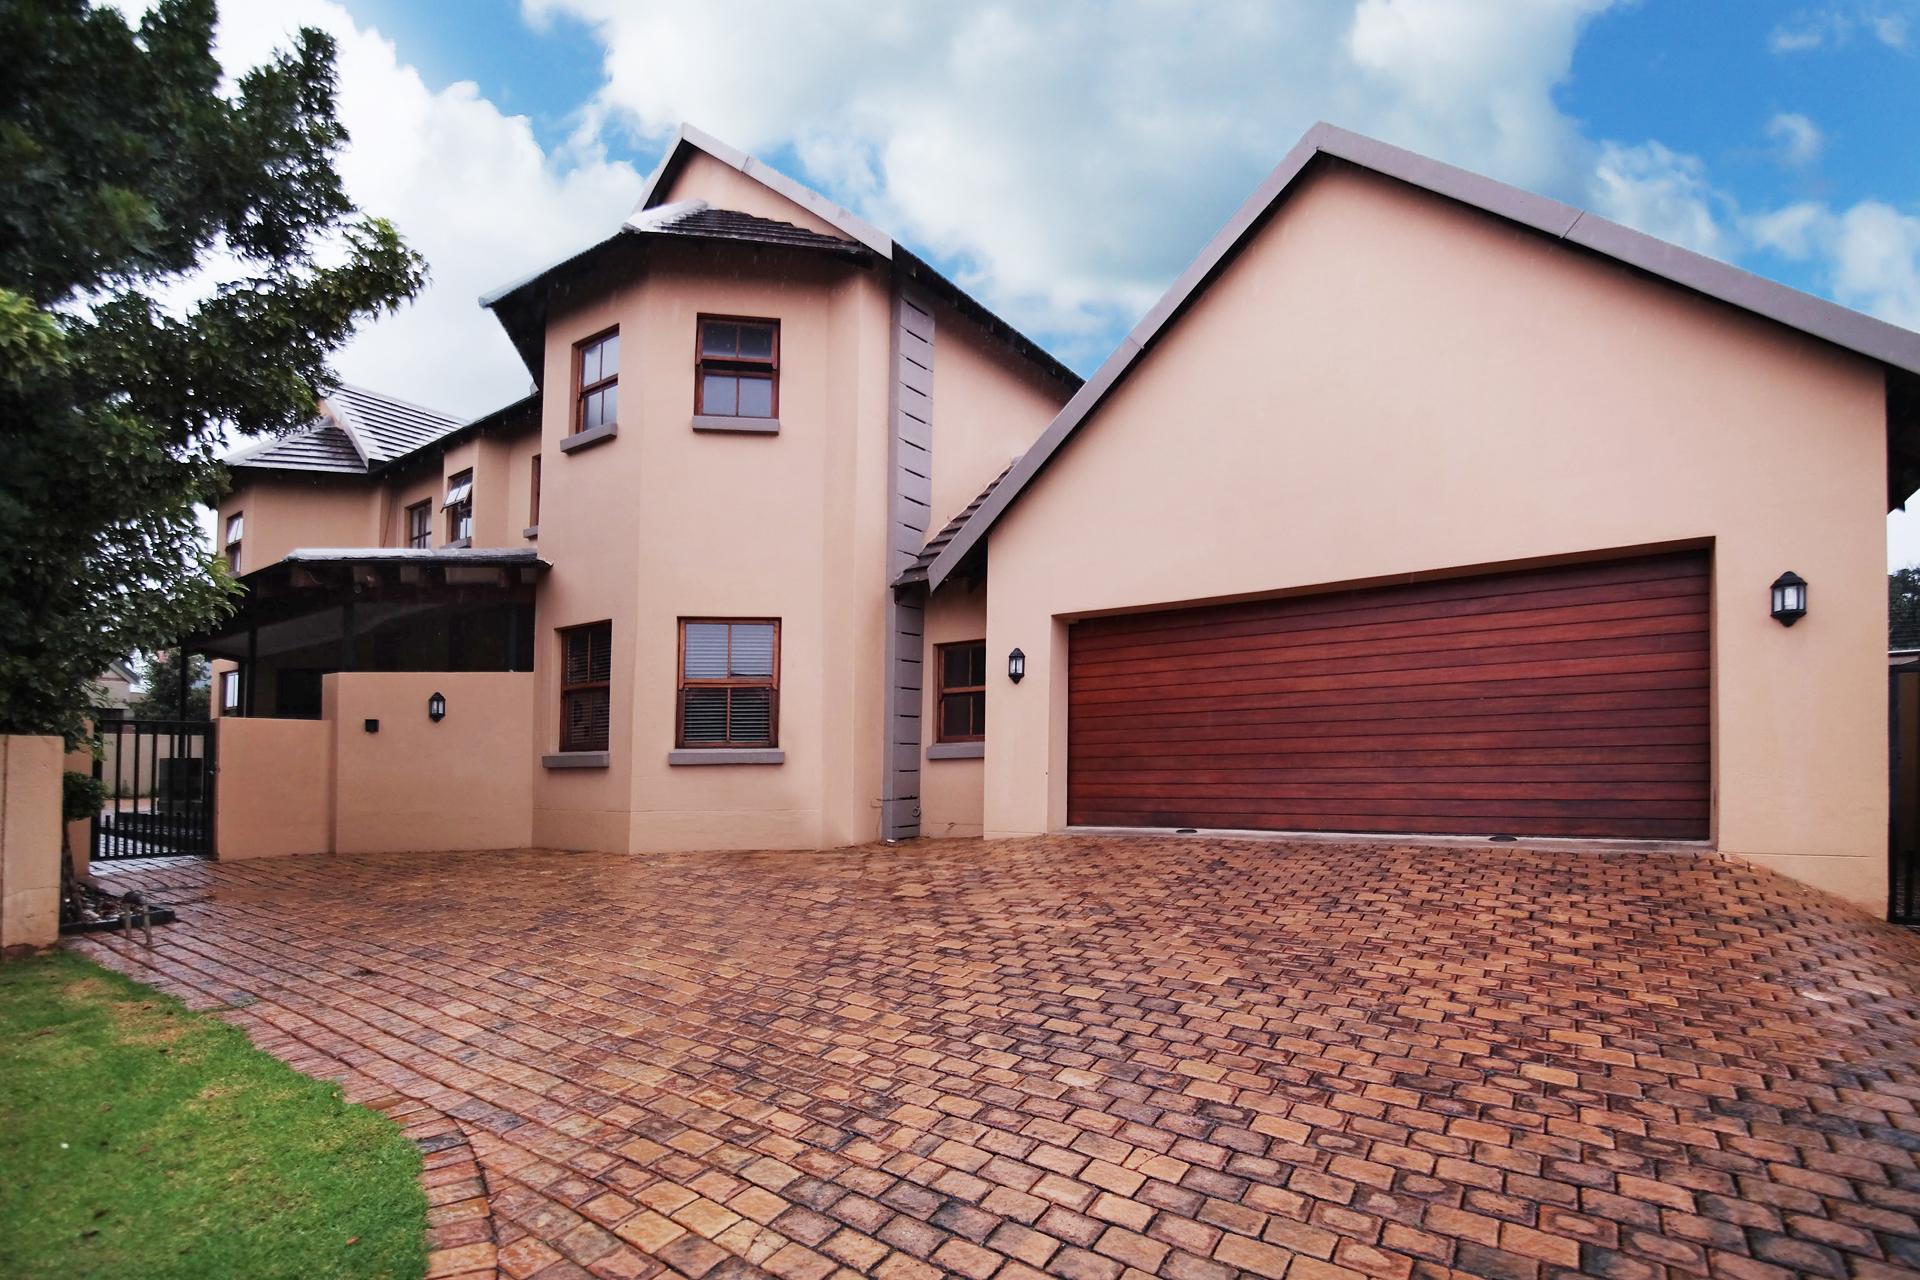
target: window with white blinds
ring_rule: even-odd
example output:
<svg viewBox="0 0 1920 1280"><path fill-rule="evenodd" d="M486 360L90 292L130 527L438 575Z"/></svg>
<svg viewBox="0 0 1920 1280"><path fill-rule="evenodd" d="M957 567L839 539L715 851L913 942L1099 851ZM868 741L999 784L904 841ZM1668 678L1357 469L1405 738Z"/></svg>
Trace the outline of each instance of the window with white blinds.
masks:
<svg viewBox="0 0 1920 1280"><path fill-rule="evenodd" d="M690 619L681 621L677 746L684 747L777 747L778 721L779 624L777 620Z"/></svg>
<svg viewBox="0 0 1920 1280"><path fill-rule="evenodd" d="M611 622L601 622L560 631L562 667L560 751L608 751L610 726Z"/></svg>

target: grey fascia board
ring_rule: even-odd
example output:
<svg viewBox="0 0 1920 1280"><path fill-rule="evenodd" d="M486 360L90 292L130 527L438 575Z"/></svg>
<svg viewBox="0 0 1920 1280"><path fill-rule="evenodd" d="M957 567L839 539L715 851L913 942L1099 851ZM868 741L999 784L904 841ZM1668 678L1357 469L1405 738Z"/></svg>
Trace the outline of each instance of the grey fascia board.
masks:
<svg viewBox="0 0 1920 1280"><path fill-rule="evenodd" d="M928 570L929 587L935 590L985 537L990 528L1161 332L1200 293L1320 153L1434 193L1599 254L1627 266L1907 372L1920 374L1920 335L1646 235L1568 205L1320 121L1312 127L1241 206L1095 374L1056 416L1009 476L957 534Z"/></svg>
<svg viewBox="0 0 1920 1280"><path fill-rule="evenodd" d="M683 121L661 163L650 176L632 216L640 216L655 204L668 173L675 170L683 147L698 149L821 218L886 260L893 259L893 239L843 207L775 169L722 142L694 126Z"/></svg>
<svg viewBox="0 0 1920 1280"><path fill-rule="evenodd" d="M694 749L673 749L668 752L667 762L671 766L777 765L784 763L784 751L778 748L762 749L728 748L698 748Z"/></svg>
<svg viewBox="0 0 1920 1280"><path fill-rule="evenodd" d="M541 761L543 767L547 769L598 769L610 767L610 753L605 751L583 751L544 754Z"/></svg>
<svg viewBox="0 0 1920 1280"><path fill-rule="evenodd" d="M930 760L983 759L985 752L985 741L968 742L934 743L927 746L926 757Z"/></svg>
<svg viewBox="0 0 1920 1280"><path fill-rule="evenodd" d="M691 428L697 432L759 434L778 434L781 428L779 419L775 417L763 418L694 414L691 419Z"/></svg>

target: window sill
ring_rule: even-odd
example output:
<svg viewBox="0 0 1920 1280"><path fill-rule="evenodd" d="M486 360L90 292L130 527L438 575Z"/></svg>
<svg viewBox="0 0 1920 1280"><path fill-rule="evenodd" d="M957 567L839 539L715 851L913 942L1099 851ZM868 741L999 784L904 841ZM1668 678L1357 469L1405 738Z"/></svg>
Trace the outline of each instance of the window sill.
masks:
<svg viewBox="0 0 1920 1280"><path fill-rule="evenodd" d="M539 532L539 527L537 524L523 528L523 538L530 540L537 539Z"/></svg>
<svg viewBox="0 0 1920 1280"><path fill-rule="evenodd" d="M762 418L696 414L691 419L692 429L699 432L766 434L779 434L781 422L776 418Z"/></svg>
<svg viewBox="0 0 1920 1280"><path fill-rule="evenodd" d="M450 541L444 544L442 549L464 549L472 547L472 539L470 537Z"/></svg>
<svg viewBox="0 0 1920 1280"><path fill-rule="evenodd" d="M926 750L926 757L930 760L984 759L985 741L962 741L930 744Z"/></svg>
<svg viewBox="0 0 1920 1280"><path fill-rule="evenodd" d="M575 751L543 755L541 763L545 769L604 769L609 767L609 753L605 751Z"/></svg>
<svg viewBox="0 0 1920 1280"><path fill-rule="evenodd" d="M559 448L563 454L570 453L612 440L617 437L617 424L605 424L605 425L574 433L561 441Z"/></svg>
<svg viewBox="0 0 1920 1280"><path fill-rule="evenodd" d="M701 748L697 749L675 749L668 752L669 766L775 765L784 763L784 751L777 748Z"/></svg>

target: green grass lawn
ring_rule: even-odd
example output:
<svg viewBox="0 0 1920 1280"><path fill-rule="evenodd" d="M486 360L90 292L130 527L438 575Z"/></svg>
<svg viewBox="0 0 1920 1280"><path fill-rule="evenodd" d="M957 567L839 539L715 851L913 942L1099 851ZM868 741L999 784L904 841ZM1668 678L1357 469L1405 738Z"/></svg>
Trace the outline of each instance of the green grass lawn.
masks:
<svg viewBox="0 0 1920 1280"><path fill-rule="evenodd" d="M15 1280L74 1277L419 1277L425 1268L425 1200L419 1184L420 1154L389 1119L343 1101L336 1085L309 1079L253 1047L241 1031L72 954L0 963L0 1275Z"/></svg>

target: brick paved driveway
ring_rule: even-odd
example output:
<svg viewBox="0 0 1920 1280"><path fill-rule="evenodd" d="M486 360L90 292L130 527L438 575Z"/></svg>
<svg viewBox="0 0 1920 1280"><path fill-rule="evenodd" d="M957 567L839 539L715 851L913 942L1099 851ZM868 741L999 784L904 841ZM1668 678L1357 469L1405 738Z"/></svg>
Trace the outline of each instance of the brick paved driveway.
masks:
<svg viewBox="0 0 1920 1280"><path fill-rule="evenodd" d="M86 949L234 1019L271 1050L404 1119L428 1150L436 1274L497 1267L508 1276L883 1277L1347 1276L1876 1277L1920 1270L1919 941L1781 880L1704 858L1065 837L835 852L638 858L537 853L310 859L133 872L190 904L152 953L112 940Z"/></svg>

